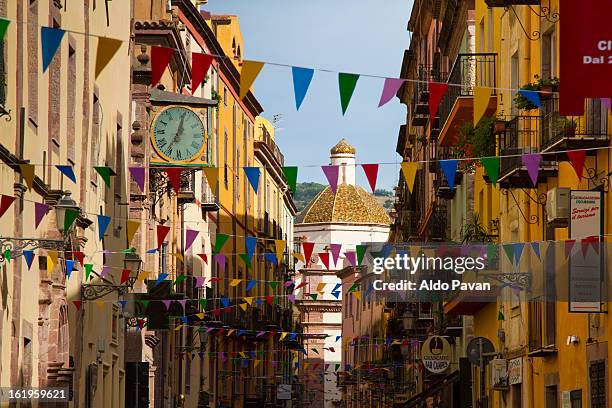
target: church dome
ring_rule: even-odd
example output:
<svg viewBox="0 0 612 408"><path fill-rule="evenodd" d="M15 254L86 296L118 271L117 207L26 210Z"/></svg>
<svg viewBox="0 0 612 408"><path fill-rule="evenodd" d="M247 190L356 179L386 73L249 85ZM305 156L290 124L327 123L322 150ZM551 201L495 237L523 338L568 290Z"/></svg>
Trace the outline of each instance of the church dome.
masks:
<svg viewBox="0 0 612 408"><path fill-rule="evenodd" d="M320 223L344 223L367 224L383 225L388 226L391 222L385 210L372 195L359 186L348 184L339 184L335 196L328 186L316 196L308 206L299 214L296 222L297 224Z"/></svg>
<svg viewBox="0 0 612 408"><path fill-rule="evenodd" d="M355 155L356 151L355 147L350 144L347 140L343 138L336 145L330 149L330 153L333 155L340 154L351 154Z"/></svg>

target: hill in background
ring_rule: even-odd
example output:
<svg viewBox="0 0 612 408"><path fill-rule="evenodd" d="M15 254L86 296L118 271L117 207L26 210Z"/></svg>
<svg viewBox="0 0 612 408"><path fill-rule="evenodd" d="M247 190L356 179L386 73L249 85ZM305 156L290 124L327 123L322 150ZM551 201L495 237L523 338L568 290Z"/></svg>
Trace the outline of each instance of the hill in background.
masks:
<svg viewBox="0 0 612 408"><path fill-rule="evenodd" d="M326 187L326 185L313 182L305 182L303 183L297 183L296 191L293 196L298 212L301 212L312 200L316 195ZM391 191L382 189L376 189L374 195L381 205L388 211L393 207L393 194Z"/></svg>

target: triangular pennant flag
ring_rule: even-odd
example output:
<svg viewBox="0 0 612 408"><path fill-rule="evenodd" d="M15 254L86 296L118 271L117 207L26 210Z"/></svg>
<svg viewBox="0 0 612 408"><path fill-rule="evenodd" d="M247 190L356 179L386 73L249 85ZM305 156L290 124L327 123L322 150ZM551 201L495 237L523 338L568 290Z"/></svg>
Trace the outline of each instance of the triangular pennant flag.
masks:
<svg viewBox="0 0 612 408"><path fill-rule="evenodd" d="M377 177L379 165L377 164L363 164L361 165L364 171L372 191L374 194L374 192L376 188Z"/></svg>
<svg viewBox="0 0 612 408"><path fill-rule="evenodd" d="M195 287L198 288L203 287L206 278L201 276L195 276L196 280Z"/></svg>
<svg viewBox="0 0 612 408"><path fill-rule="evenodd" d="M81 211L67 208L65 211L64 226L63 225L64 231L66 235L70 230L75 221L78 217Z"/></svg>
<svg viewBox="0 0 612 408"><path fill-rule="evenodd" d="M72 301L72 302L76 308L77 311L80 311L82 305L82 301L80 300L76 300Z"/></svg>
<svg viewBox="0 0 612 408"><path fill-rule="evenodd" d="M302 242L303 253L305 259L305 263L308 264L310 263L315 244L310 242Z"/></svg>
<svg viewBox="0 0 612 408"><path fill-rule="evenodd" d="M439 106L444 96L448 90L448 84L446 83L428 82L429 94L429 98L428 102L430 117L430 122L433 123L438 111Z"/></svg>
<svg viewBox="0 0 612 408"><path fill-rule="evenodd" d="M2 18L0 18L0 42L2 42L7 31L7 29L10 23L10 20Z"/></svg>
<svg viewBox="0 0 612 408"><path fill-rule="evenodd" d="M304 255L298 252L293 252L292 255L295 259L304 263L305 263L305 260Z"/></svg>
<svg viewBox="0 0 612 408"><path fill-rule="evenodd" d="M50 208L50 206L46 204L42 203L35 202L35 228L39 228L38 227L44 217L48 212Z"/></svg>
<svg viewBox="0 0 612 408"><path fill-rule="evenodd" d="M5 195L3 194L0 199L0 217L1 217L6 213L8 209L13 203L16 199L16 197L12 196Z"/></svg>
<svg viewBox="0 0 612 408"><path fill-rule="evenodd" d="M278 286L279 282L275 281L271 281L270 283L269 281L269 285L274 292Z"/></svg>
<svg viewBox="0 0 612 408"><path fill-rule="evenodd" d="M361 265L363 261L364 256L367 248L363 245L356 245L357 261L359 266L360 265Z"/></svg>
<svg viewBox="0 0 612 408"><path fill-rule="evenodd" d="M193 95L202 82L206 76L208 72L213 60L213 56L209 54L197 53L193 52L192 55L192 74L191 91Z"/></svg>
<svg viewBox="0 0 612 408"><path fill-rule="evenodd" d="M254 298L252 297L245 297L244 300L248 305L252 305L252 303Z"/></svg>
<svg viewBox="0 0 612 408"><path fill-rule="evenodd" d="M117 39L105 37L98 37L98 43L96 57L95 74L95 78L97 78L104 68L105 68L122 45L123 41Z"/></svg>
<svg viewBox="0 0 612 408"><path fill-rule="evenodd" d="M217 167L206 167L202 169L204 173L207 181L210 188L213 193L216 189L218 180L219 170Z"/></svg>
<svg viewBox="0 0 612 408"><path fill-rule="evenodd" d="M131 270L129 269L122 269L122 273L121 277L120 284L127 282L130 276Z"/></svg>
<svg viewBox="0 0 612 408"><path fill-rule="evenodd" d="M84 265L85 273L85 282L89 281L90 276L93 269L93 264L92 264L89 263Z"/></svg>
<svg viewBox="0 0 612 408"><path fill-rule="evenodd" d="M535 241L531 243L532 250L539 260L541 259L540 252L540 242L536 241Z"/></svg>
<svg viewBox="0 0 612 408"><path fill-rule="evenodd" d="M170 226L158 225L156 226L157 246L159 249L162 245L167 235L170 230Z"/></svg>
<svg viewBox="0 0 612 408"><path fill-rule="evenodd" d="M404 79L394 78L385 78L383 88L380 99L378 105L379 108L389 102L397 93L400 88L404 82Z"/></svg>
<svg viewBox="0 0 612 408"><path fill-rule="evenodd" d="M84 253L80 251L73 251L72 253L74 257L78 260L79 264L82 266L84 265Z"/></svg>
<svg viewBox="0 0 612 408"><path fill-rule="evenodd" d="M27 265L28 269L29 270L30 270L33 262L34 256L34 254L32 250L25 250L21 253L23 253L24 259Z"/></svg>
<svg viewBox="0 0 612 408"><path fill-rule="evenodd" d="M184 251L187 251L192 245L196 237L198 236L199 232L196 230L186 229L185 236Z"/></svg>
<svg viewBox="0 0 612 408"><path fill-rule="evenodd" d="M359 74L345 73L338 73L338 79L342 112L343 116L347 109L359 78Z"/></svg>
<svg viewBox="0 0 612 408"><path fill-rule="evenodd" d="M166 311L168 311L172 302L172 300L162 300L162 302L165 306L166 307Z"/></svg>
<svg viewBox="0 0 612 408"><path fill-rule="evenodd" d="M245 289L247 292L251 290L258 282L258 281L252 279L248 281Z"/></svg>
<svg viewBox="0 0 612 408"><path fill-rule="evenodd" d="M49 264L50 262L50 268L47 268L49 271L55 267L58 263L58 252L54 250L49 250L51 251L47 251L47 259Z"/></svg>
<svg viewBox="0 0 612 408"><path fill-rule="evenodd" d="M317 300L318 296L318 294L309 294L309 297L313 300Z"/></svg>
<svg viewBox="0 0 612 408"><path fill-rule="evenodd" d="M344 256L345 254L345 257L350 264L350 265L354 267L357 266L356 252L354 251L345 251Z"/></svg>
<svg viewBox="0 0 612 408"><path fill-rule="evenodd" d="M281 264L282 262L283 255L285 251L286 247L286 241L284 240L275 240L275 249L276 257L278 264Z"/></svg>
<svg viewBox="0 0 612 408"><path fill-rule="evenodd" d="M226 262L226 258L224 254L216 254L215 256L215 260L223 272L224 270L225 272Z"/></svg>
<svg viewBox="0 0 612 408"><path fill-rule="evenodd" d="M111 187L110 186L110 178L112 175L116 175L116 174L110 167L104 166L94 166L94 168L99 175L101 176L104 181L107 188Z"/></svg>
<svg viewBox="0 0 612 408"><path fill-rule="evenodd" d="M502 311L503 310L499 310L498 315L498 319L496 320L500 321L504 321L505 319L505 317Z"/></svg>
<svg viewBox="0 0 612 408"><path fill-rule="evenodd" d="M335 196L337 190L339 171L339 166L335 165L323 165L321 167L329 183L332 192Z"/></svg>
<svg viewBox="0 0 612 408"><path fill-rule="evenodd" d="M586 152L585 150L577 150L573 151L568 151L567 154L568 158L578 177L581 182L582 179L585 160Z"/></svg>
<svg viewBox="0 0 612 408"><path fill-rule="evenodd" d="M329 270L329 260L330 256L329 253L324 252L326 253L319 253L318 255L320 259L325 267L325 269Z"/></svg>
<svg viewBox="0 0 612 408"><path fill-rule="evenodd" d="M484 157L480 159L485 171L494 187L496 185L499 174L499 169L500 157Z"/></svg>
<svg viewBox="0 0 612 408"><path fill-rule="evenodd" d="M511 244L504 244L502 246L505 252L507 257L511 264L515 263L514 262L514 246Z"/></svg>
<svg viewBox="0 0 612 408"><path fill-rule="evenodd" d="M489 88L474 86L473 89L473 101L474 127L478 124L480 120L485 113L489 104L490 99L492 90Z"/></svg>
<svg viewBox="0 0 612 408"><path fill-rule="evenodd" d="M203 253L199 253L201 254L197 254L202 260L205 264L208 264L208 259L207 254Z"/></svg>
<svg viewBox="0 0 612 408"><path fill-rule="evenodd" d="M128 220L127 221L127 243L129 248L130 244L139 228L141 224L140 221Z"/></svg>
<svg viewBox="0 0 612 408"><path fill-rule="evenodd" d="M109 224L111 220L111 217L103 215L97 215L98 227L98 237L101 242L104 238L105 233Z"/></svg>
<svg viewBox="0 0 612 408"><path fill-rule="evenodd" d="M313 77L314 70L309 68L296 67L292 67L292 74L294 90L296 106L296 110L300 110L299 109L304 99Z"/></svg>
<svg viewBox="0 0 612 408"><path fill-rule="evenodd" d="M201 307L202 310L206 310L207 308L208 299L204 298L200 299L199 298L199 303Z"/></svg>
<svg viewBox="0 0 612 408"><path fill-rule="evenodd" d="M575 240L573 239L571 240L566 240L564 243L564 248L565 258L568 258L571 254L575 244Z"/></svg>
<svg viewBox="0 0 612 408"><path fill-rule="evenodd" d="M442 168L443 172L448 184L451 191L455 189L455 177L457 170L458 160L452 159L447 160L443 160L439 161L440 167Z"/></svg>
<svg viewBox="0 0 612 408"><path fill-rule="evenodd" d="M402 162L401 165L402 172L408 189L411 194L412 192L417 172L419 163L417 162Z"/></svg>
<svg viewBox="0 0 612 408"><path fill-rule="evenodd" d="M19 166L20 168L20 172L25 181L28 188L31 192L35 175L35 166L31 164L21 164Z"/></svg>
<svg viewBox="0 0 612 408"><path fill-rule="evenodd" d="M296 191L297 180L298 168L297 166L284 166L286 167L282 167L282 170L289 187L294 194Z"/></svg>
<svg viewBox="0 0 612 408"><path fill-rule="evenodd" d="M65 33L65 31L59 28L46 27L44 25L41 29L41 42L42 54L43 74L47 70L53 59L61 43L63 37Z"/></svg>
<svg viewBox="0 0 612 408"><path fill-rule="evenodd" d="M214 246L213 253L218 254L221 250L229 238L229 236L230 235L217 233L216 236L215 244Z"/></svg>
<svg viewBox="0 0 612 408"><path fill-rule="evenodd" d="M246 311L247 307L247 303L242 303L238 305L240 306L239 307L244 311Z"/></svg>
<svg viewBox="0 0 612 408"><path fill-rule="evenodd" d="M251 259L252 261L252 257L249 257L249 255L245 253L241 253L243 254L238 254L240 259L242 259L244 263L245 263L247 267L251 267L252 266Z"/></svg>
<svg viewBox="0 0 612 408"><path fill-rule="evenodd" d="M56 165L55 167L64 175L68 178L75 183L76 183L76 177L73 170L73 167L69 165Z"/></svg>
<svg viewBox="0 0 612 408"><path fill-rule="evenodd" d="M542 107L541 106L541 103L540 96L538 91L530 90L518 89L518 93L538 108Z"/></svg>
<svg viewBox="0 0 612 408"><path fill-rule="evenodd" d="M356 291L359 287L360 286L359 283L355 282L357 283L355 283L349 288L348 293L350 293Z"/></svg>
<svg viewBox="0 0 612 408"><path fill-rule="evenodd" d="M244 99L251 87L253 83L259 74L264 65L263 62L248 60L244 60L242 64L240 75L240 100Z"/></svg>
<svg viewBox="0 0 612 408"><path fill-rule="evenodd" d="M165 70L174 54L174 50L171 48L160 47L156 46L152 46L150 54L151 54L151 86L153 87L158 84L158 83L162 77Z"/></svg>
<svg viewBox="0 0 612 408"><path fill-rule="evenodd" d="M254 258L253 257L257 241L257 237L252 237L248 236L246 237L245 238L245 244L246 252L249 258L250 259Z"/></svg>
<svg viewBox="0 0 612 408"><path fill-rule="evenodd" d="M517 264L521 263L520 262L523 250L525 244L523 243L515 243L514 246L514 262Z"/></svg>
<svg viewBox="0 0 612 408"><path fill-rule="evenodd" d="M316 291L320 293L322 293L323 292L325 287L328 284L325 282L320 282L317 286Z"/></svg>
<svg viewBox="0 0 612 408"><path fill-rule="evenodd" d="M129 170L132 176L132 177L139 187L142 193L145 193L145 168L143 167L129 167Z"/></svg>
<svg viewBox="0 0 612 408"><path fill-rule="evenodd" d="M169 167L165 169L165 171L168 177L170 183L175 193L176 193L180 190L180 186L181 176L183 169L181 168L173 167Z"/></svg>
<svg viewBox="0 0 612 408"><path fill-rule="evenodd" d="M330 247L330 251L332 255L332 259L335 266L336 265L339 259L339 257L341 250L342 245L340 244L331 243L329 246Z"/></svg>
<svg viewBox="0 0 612 408"><path fill-rule="evenodd" d="M527 154L522 156L522 161L526 168L533 185L535 188L537 185L537 183L540 166L541 156L540 154Z"/></svg>
<svg viewBox="0 0 612 408"><path fill-rule="evenodd" d="M249 182L255 193L256 195L258 192L259 180L260 172L260 168L258 167L243 167L244 172Z"/></svg>
<svg viewBox="0 0 612 408"><path fill-rule="evenodd" d="M230 282L230 287L235 287L239 285L242 281L241 279L232 279Z"/></svg>

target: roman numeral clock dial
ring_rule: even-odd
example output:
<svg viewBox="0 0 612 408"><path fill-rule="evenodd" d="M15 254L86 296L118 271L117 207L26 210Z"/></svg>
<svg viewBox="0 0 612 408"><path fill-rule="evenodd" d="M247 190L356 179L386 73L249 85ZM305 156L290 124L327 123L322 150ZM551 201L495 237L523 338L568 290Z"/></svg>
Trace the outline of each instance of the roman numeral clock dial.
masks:
<svg viewBox="0 0 612 408"><path fill-rule="evenodd" d="M172 106L166 108L156 116L152 125L152 144L157 154L165 160L169 162L176 162L187 163L192 161L201 156L205 145L205 131L203 122L197 112L191 109L184 107Z"/></svg>

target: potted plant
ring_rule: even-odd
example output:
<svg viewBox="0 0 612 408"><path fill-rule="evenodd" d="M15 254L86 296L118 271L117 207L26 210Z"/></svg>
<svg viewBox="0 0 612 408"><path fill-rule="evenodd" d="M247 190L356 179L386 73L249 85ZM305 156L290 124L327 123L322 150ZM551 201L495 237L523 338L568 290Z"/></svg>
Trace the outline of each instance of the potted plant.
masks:
<svg viewBox="0 0 612 408"><path fill-rule="evenodd" d="M565 118L564 122L563 123L563 130L566 137L570 137L570 138L575 136L576 129L577 127L577 123L574 119L570 118Z"/></svg>
<svg viewBox="0 0 612 408"><path fill-rule="evenodd" d="M505 133L506 129L506 122L501 116L497 116L493 122L493 134L497 135Z"/></svg>
<svg viewBox="0 0 612 408"><path fill-rule="evenodd" d="M555 77L548 79L542 79L535 75L536 81L540 89L540 98L548 98L552 97L553 93L558 91L559 85L559 79Z"/></svg>
<svg viewBox="0 0 612 408"><path fill-rule="evenodd" d="M541 79L538 75L534 75L534 81L524 85L519 89L538 92L541 98L548 98L552 96L553 92L557 92L559 88L559 79L555 77L548 79ZM539 108L520 93L517 93L513 100L517 108L524 110L533 110Z"/></svg>

